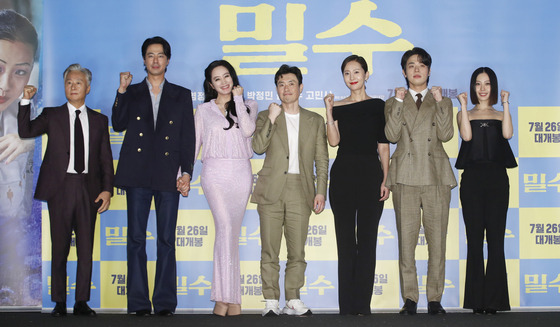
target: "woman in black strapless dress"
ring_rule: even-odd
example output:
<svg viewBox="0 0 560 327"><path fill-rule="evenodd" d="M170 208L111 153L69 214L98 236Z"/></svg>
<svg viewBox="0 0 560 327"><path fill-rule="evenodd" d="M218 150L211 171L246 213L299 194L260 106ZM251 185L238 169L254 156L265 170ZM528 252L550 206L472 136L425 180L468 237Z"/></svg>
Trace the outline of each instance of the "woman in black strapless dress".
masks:
<svg viewBox="0 0 560 327"><path fill-rule="evenodd" d="M470 98L475 107L467 112L467 93L463 93L458 96L461 106L457 119L462 142L456 164L456 168L464 170L461 176L460 195L468 245L464 303L464 308L472 309L475 314L494 314L498 311L510 310L504 249L504 242L509 196L509 181L506 169L518 166L508 141L513 136L513 128L509 105L509 92L502 90L500 95L503 111L497 111L492 107L498 100L498 84L496 74L489 67L480 67L472 74L470 86ZM485 269L483 251L485 235L488 249L488 259Z"/></svg>
<svg viewBox="0 0 560 327"><path fill-rule="evenodd" d="M325 97L327 121L327 135L330 146L339 146L336 158L331 169L329 193L330 203L334 216L338 254L338 281L340 314L369 315L375 274L376 250L378 227L384 204L389 195L389 190L385 185L389 163L389 143L384 134L385 121L383 100L369 97L365 91L365 83L369 77L366 61L361 56L351 55L343 61L341 68L345 83L351 92L350 96L340 101L334 101L334 95L330 94Z"/></svg>

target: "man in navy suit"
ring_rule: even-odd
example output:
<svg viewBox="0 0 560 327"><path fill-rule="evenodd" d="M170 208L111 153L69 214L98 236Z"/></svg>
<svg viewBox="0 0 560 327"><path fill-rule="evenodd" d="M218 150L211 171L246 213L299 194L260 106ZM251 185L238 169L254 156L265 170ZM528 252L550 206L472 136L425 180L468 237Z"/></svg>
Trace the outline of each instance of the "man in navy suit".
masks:
<svg viewBox="0 0 560 327"><path fill-rule="evenodd" d="M127 248L128 271L127 286L128 312L141 316L150 316L153 307L155 314L166 316L173 316L177 303L175 240L175 234L180 193L186 197L189 191L194 159L195 138L192 100L190 90L168 82L164 77L171 55L170 44L163 38L157 36L146 40L141 47L147 77L139 83L131 85L132 75L128 72L120 73L120 82L112 112L113 129L118 132L127 131L122 145L115 180L115 186L126 190L128 227ZM157 225L157 254L156 273L152 300L150 302L147 277L146 230L152 197L155 202Z"/></svg>
<svg viewBox="0 0 560 327"><path fill-rule="evenodd" d="M35 87L29 85L24 88L24 96L20 103L18 114L18 131L21 138L35 137L44 134L48 134L48 143L36 186L35 199L47 201L49 213L52 245L51 300L57 303L50 315L58 317L66 315L66 265L70 247L72 232L74 230L76 237L77 264L74 315L96 316L96 312L86 305L90 298L90 290L92 270L92 256L96 215L108 209L113 191L113 159L109 141L108 118L104 115L85 107L85 99L90 90L92 73L78 64L72 64L64 72L65 91L68 102L60 107L44 108L41 114L34 120L30 120L30 100L37 91Z"/></svg>

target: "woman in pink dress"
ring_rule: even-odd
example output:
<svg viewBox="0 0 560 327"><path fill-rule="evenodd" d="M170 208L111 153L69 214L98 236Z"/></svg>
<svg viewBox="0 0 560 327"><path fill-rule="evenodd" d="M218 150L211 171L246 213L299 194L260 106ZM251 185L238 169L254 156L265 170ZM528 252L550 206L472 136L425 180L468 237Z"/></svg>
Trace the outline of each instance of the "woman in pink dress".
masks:
<svg viewBox="0 0 560 327"><path fill-rule="evenodd" d="M256 100L243 100L243 89L240 85L235 70L226 60L212 61L205 70L204 90L205 94L205 102L197 107L195 115L196 145L196 159L200 150L203 165L201 176L201 185L213 215L216 233L214 247L214 265L211 295L211 300L215 301L214 314L222 316L229 315L239 315L241 310L240 260L238 242L242 222L253 183L253 178L250 160L252 156L251 137L255 129L255 122L258 110Z"/></svg>

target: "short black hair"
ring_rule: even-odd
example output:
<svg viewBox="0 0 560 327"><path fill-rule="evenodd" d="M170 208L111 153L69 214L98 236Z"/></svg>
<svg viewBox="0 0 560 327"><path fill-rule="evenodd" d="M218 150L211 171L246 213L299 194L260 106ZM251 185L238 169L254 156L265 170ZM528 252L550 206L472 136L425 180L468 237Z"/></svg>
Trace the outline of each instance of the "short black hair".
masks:
<svg viewBox="0 0 560 327"><path fill-rule="evenodd" d="M142 51L142 57L144 60L146 55L147 49L148 47L153 44L161 44L163 48L164 53L169 60L171 57L171 48L169 43L163 38L159 36L154 36L156 37L149 38L144 41L141 51Z"/></svg>
<svg viewBox="0 0 560 327"><path fill-rule="evenodd" d="M430 55L427 51L422 48L418 47L414 47L413 49L406 51L403 55L401 59L401 64L402 70L406 72L406 65L409 58L415 55L418 55L418 58L420 62L427 66L429 70L431 69L432 59ZM406 84L407 82L407 87L409 87L409 83L407 78L405 76ZM427 85L429 82L429 75L427 79Z"/></svg>
<svg viewBox="0 0 560 327"><path fill-rule="evenodd" d="M298 83L300 86L302 83L303 77L301 71L298 67L294 66L290 66L286 64L282 64L278 70L275 75L275 85L277 85L278 81L281 77L282 75L289 74L293 74L297 77Z"/></svg>
<svg viewBox="0 0 560 327"><path fill-rule="evenodd" d="M490 94L489 101L490 105L496 104L498 100L498 82L497 77L495 73L491 68L487 67L478 67L473 73L471 77L470 86L470 96L472 104L479 104L478 98L476 92L476 79L480 74L485 73L489 76L491 89Z"/></svg>
<svg viewBox="0 0 560 327"><path fill-rule="evenodd" d="M26 17L10 9L0 10L0 40L6 40L14 42L17 41L30 45L33 50L33 56L35 57L38 47L38 36L34 27Z"/></svg>
<svg viewBox="0 0 560 327"><path fill-rule="evenodd" d="M368 71L368 66L366 60L361 56L359 56L354 54L345 58L341 66L341 72L344 73L345 68L348 63L354 61L360 64L364 71L365 72L367 73Z"/></svg>

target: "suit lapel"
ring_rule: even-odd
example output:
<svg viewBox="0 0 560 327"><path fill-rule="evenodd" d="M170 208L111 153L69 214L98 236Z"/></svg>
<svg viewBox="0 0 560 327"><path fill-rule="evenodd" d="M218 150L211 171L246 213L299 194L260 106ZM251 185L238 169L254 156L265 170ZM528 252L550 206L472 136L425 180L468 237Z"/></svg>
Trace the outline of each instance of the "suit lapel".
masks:
<svg viewBox="0 0 560 327"><path fill-rule="evenodd" d="M154 126L153 113L153 108L151 98L150 90L149 90L147 78L145 78L141 84L140 82L139 88L139 92L142 98L143 98L140 103L145 103L145 105L141 107L141 110L143 115L141 116L147 117L148 120L151 124L151 126ZM161 107L161 100L160 102L160 109ZM162 94L163 96L163 91ZM158 114L159 116L159 111Z"/></svg>
<svg viewBox="0 0 560 327"><path fill-rule="evenodd" d="M310 128L308 128L312 125L308 122L312 117L313 116L309 115L307 111L301 107L300 108L299 130L298 141L298 152L299 158L302 158L303 152L302 152L309 137Z"/></svg>
<svg viewBox="0 0 560 327"><path fill-rule="evenodd" d="M433 107L435 101L430 91L429 93L429 90L425 97L419 110L414 124L413 130L418 126L420 126L427 117L431 115L431 110L429 109Z"/></svg>
<svg viewBox="0 0 560 327"><path fill-rule="evenodd" d="M411 134L414 128L415 124L416 120L417 122L418 110L416 104L409 91L407 91L405 95L405 97L403 101L403 111L404 119L407 123L406 127L407 127L409 134Z"/></svg>
<svg viewBox="0 0 560 327"><path fill-rule="evenodd" d="M286 117L284 111L282 110L279 116L278 116L276 120L277 128L276 133L279 133L279 135L281 139L281 144L282 144L285 151L285 152L289 154L288 137L287 132Z"/></svg>
<svg viewBox="0 0 560 327"><path fill-rule="evenodd" d="M59 121L60 122L60 126L64 140L64 146L65 146L68 153L70 152L70 122L69 109L67 104L64 104L56 110L60 110L61 119L57 121Z"/></svg>

